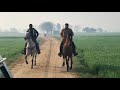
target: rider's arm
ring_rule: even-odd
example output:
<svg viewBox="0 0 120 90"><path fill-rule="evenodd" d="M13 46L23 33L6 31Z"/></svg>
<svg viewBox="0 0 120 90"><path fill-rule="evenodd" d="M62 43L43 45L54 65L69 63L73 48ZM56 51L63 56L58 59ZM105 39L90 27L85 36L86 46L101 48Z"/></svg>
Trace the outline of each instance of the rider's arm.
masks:
<svg viewBox="0 0 120 90"><path fill-rule="evenodd" d="M38 38L39 33L35 28L35 31L37 35Z"/></svg>
<svg viewBox="0 0 120 90"><path fill-rule="evenodd" d="M72 36L71 34L71 40L73 40L74 33L71 28L71 32Z"/></svg>
<svg viewBox="0 0 120 90"><path fill-rule="evenodd" d="M61 36L62 38L63 36L63 28L60 34Z"/></svg>
<svg viewBox="0 0 120 90"><path fill-rule="evenodd" d="M74 36L74 33L71 29L72 33L72 36Z"/></svg>

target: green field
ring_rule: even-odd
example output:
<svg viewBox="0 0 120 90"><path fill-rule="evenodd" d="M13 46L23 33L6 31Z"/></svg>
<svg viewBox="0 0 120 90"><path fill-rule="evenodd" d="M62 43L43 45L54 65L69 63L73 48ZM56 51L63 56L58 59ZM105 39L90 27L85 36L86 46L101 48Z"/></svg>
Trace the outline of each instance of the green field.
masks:
<svg viewBox="0 0 120 90"><path fill-rule="evenodd" d="M23 54L21 53L24 47L25 43L24 38L20 37L0 37L0 55L3 57L7 58L6 63L9 65L13 62L17 60L17 58L18 58ZM43 42L42 38L41 41ZM38 42L40 41L39 39Z"/></svg>
<svg viewBox="0 0 120 90"><path fill-rule="evenodd" d="M74 58L74 62L75 70L80 76L82 78L120 78L120 33L81 33L74 36L74 41L77 48L77 52L80 54L78 56ZM16 58L18 58L22 55L21 53L23 49L25 42L23 38L17 38L13 37L7 38L9 37L4 38L0 37L0 55L8 59L6 61L8 65L13 62L19 59ZM59 41L60 36L53 36L53 37L58 39ZM40 44L44 43L42 39L37 41L41 41Z"/></svg>
<svg viewBox="0 0 120 90"><path fill-rule="evenodd" d="M89 33L82 35L78 35L74 37L74 41L76 45L77 49L77 52L80 54L75 58L74 63L75 61L76 70L80 76L80 77L87 78L116 78L120 78L120 33L107 33L103 35L103 33L99 34L100 35L92 34L87 34Z"/></svg>

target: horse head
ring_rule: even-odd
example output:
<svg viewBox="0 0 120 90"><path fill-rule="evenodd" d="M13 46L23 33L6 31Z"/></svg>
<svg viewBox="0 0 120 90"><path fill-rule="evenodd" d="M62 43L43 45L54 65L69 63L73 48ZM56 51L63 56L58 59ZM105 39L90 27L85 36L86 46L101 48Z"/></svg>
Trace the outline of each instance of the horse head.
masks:
<svg viewBox="0 0 120 90"><path fill-rule="evenodd" d="M28 31L25 35L24 39L26 40L31 38L30 33Z"/></svg>

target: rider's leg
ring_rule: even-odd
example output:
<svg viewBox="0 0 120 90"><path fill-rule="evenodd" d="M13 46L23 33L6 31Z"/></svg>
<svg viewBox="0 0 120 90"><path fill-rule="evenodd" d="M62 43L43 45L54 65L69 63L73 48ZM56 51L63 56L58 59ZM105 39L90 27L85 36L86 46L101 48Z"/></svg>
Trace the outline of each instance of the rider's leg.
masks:
<svg viewBox="0 0 120 90"><path fill-rule="evenodd" d="M75 56L79 54L76 52L76 48L74 42L72 40L72 47L74 55Z"/></svg>
<svg viewBox="0 0 120 90"><path fill-rule="evenodd" d="M41 53L40 50L38 42L36 46L37 47L38 53L39 55Z"/></svg>
<svg viewBox="0 0 120 90"><path fill-rule="evenodd" d="M60 53L62 53L62 43L61 41L60 49Z"/></svg>
<svg viewBox="0 0 120 90"><path fill-rule="evenodd" d="M63 48L63 40L60 45L60 52L58 54L61 58L61 55L63 51L62 52Z"/></svg>
<svg viewBox="0 0 120 90"><path fill-rule="evenodd" d="M35 43L38 54L40 54L41 53L39 48L39 44L35 39L34 43Z"/></svg>
<svg viewBox="0 0 120 90"><path fill-rule="evenodd" d="M24 49L22 53L25 55L26 53L26 49L27 43L25 43L25 45Z"/></svg>

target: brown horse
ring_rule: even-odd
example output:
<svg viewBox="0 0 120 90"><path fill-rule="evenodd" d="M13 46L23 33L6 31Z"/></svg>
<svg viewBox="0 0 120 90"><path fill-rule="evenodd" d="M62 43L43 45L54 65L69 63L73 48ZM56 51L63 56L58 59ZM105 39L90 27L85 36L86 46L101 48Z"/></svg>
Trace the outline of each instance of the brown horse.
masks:
<svg viewBox="0 0 120 90"><path fill-rule="evenodd" d="M71 62L70 66L71 64L70 69L71 70L72 70L72 66L73 62L72 57L72 47L70 43L71 43L70 37L68 36L62 41L64 42L63 49L63 67L65 65L65 61L66 59L67 71L69 71L69 59L71 60L70 63Z"/></svg>

